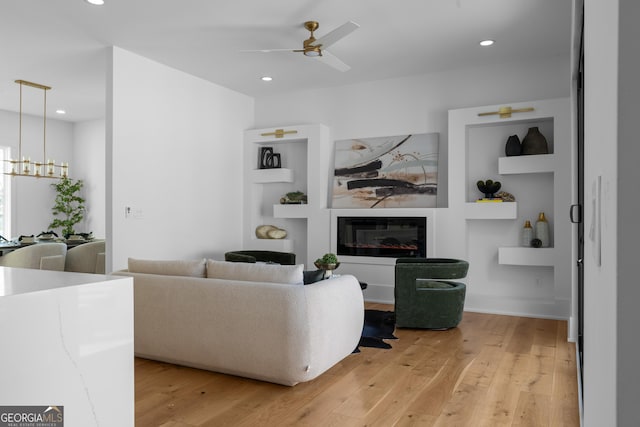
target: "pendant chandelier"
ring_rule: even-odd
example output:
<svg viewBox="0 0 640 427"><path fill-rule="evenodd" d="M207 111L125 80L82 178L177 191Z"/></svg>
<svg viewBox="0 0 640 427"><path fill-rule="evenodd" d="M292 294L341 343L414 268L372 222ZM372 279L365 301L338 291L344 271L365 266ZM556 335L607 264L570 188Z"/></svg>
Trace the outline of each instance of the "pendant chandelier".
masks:
<svg viewBox="0 0 640 427"><path fill-rule="evenodd" d="M14 80L20 87L19 129L19 139L18 158L6 160L9 165L9 170L4 172L5 175L18 176L26 176L38 178L67 178L69 169L68 163L64 162L56 164L54 160L47 158L46 151L46 124L47 116L46 112L47 102L46 94L51 87L23 80ZM42 161L31 161L31 156L23 155L22 146L22 120L23 112L22 110L23 98L22 94L23 86L27 86L42 90L44 95L43 102L44 106L43 115L43 128Z"/></svg>

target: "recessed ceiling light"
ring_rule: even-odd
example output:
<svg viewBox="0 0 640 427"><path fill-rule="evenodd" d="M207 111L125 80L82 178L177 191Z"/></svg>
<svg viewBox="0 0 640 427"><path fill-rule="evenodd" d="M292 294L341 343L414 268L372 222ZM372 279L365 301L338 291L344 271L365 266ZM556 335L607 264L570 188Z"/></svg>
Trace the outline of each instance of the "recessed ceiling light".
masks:
<svg viewBox="0 0 640 427"><path fill-rule="evenodd" d="M57 109L55 112L58 114L62 115L66 114L66 111L63 109Z"/></svg>
<svg viewBox="0 0 640 427"><path fill-rule="evenodd" d="M494 40L486 39L488 40L484 40L479 43L481 47L482 46L490 46L494 44Z"/></svg>
<svg viewBox="0 0 640 427"><path fill-rule="evenodd" d="M262 79L260 80L267 82L272 81L273 79L272 77L268 76L264 76L260 78Z"/></svg>
<svg viewBox="0 0 640 427"><path fill-rule="evenodd" d="M88 3L94 5L104 5L104 0L84 0Z"/></svg>

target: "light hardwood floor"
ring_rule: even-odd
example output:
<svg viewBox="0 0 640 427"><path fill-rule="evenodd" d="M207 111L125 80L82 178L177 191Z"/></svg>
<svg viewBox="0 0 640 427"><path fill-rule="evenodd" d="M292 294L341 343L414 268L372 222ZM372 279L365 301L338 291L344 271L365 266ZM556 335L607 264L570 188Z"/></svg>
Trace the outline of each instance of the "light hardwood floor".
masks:
<svg viewBox="0 0 640 427"><path fill-rule="evenodd" d="M561 321L481 314L466 312L460 325L448 331L396 329L397 340L389 340L392 350L361 348L361 353L352 355L313 381L288 387L141 359L135 360L136 427L215 426L515 426L579 426L575 346L567 341L565 321ZM392 310L392 306L367 303L367 308Z"/></svg>

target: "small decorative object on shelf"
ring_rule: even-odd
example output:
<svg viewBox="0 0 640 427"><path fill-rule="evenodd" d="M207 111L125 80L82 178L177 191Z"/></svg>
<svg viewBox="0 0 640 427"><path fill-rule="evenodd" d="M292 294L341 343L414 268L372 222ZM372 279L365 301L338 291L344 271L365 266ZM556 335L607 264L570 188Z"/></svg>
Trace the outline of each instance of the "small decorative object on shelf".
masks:
<svg viewBox="0 0 640 427"><path fill-rule="evenodd" d="M505 147L505 152L506 156L518 156L522 154L522 146L519 137L516 135L512 135L508 137Z"/></svg>
<svg viewBox="0 0 640 427"><path fill-rule="evenodd" d="M326 253L320 258L316 259L314 265L320 270L325 270L325 278L330 278L332 274L332 271L338 268L340 264L336 255L332 253Z"/></svg>
<svg viewBox="0 0 640 427"><path fill-rule="evenodd" d="M271 168L281 168L282 164L281 163L281 157L280 153L274 153L271 158L272 162L271 163Z"/></svg>
<svg viewBox="0 0 640 427"><path fill-rule="evenodd" d="M489 201L497 201L502 202L502 198L496 197L495 193L501 188L501 183L498 181L494 181L489 179L485 181L480 180L477 182L477 186L480 191L484 194L484 198L478 200L478 202Z"/></svg>
<svg viewBox="0 0 640 427"><path fill-rule="evenodd" d="M286 230L277 227L272 225L261 225L256 228L255 234L257 238L262 239L284 239L287 235Z"/></svg>
<svg viewBox="0 0 640 427"><path fill-rule="evenodd" d="M522 246L529 247L533 246L532 245L532 241L534 237L533 229L529 220L526 220L522 231L522 237L521 242Z"/></svg>
<svg viewBox="0 0 640 427"><path fill-rule="evenodd" d="M530 127L527 134L522 141L522 155L548 154L548 147L546 138L542 135L537 127Z"/></svg>
<svg viewBox="0 0 640 427"><path fill-rule="evenodd" d="M503 191L499 191L501 192L496 193L496 197L501 199L505 202L515 202L515 197L513 194Z"/></svg>
<svg viewBox="0 0 640 427"><path fill-rule="evenodd" d="M542 247L542 242L540 239L536 238L535 238L531 240L531 247L538 248Z"/></svg>
<svg viewBox="0 0 640 427"><path fill-rule="evenodd" d="M549 225L545 216L544 212L540 212L538 219L535 226L535 238L540 240L541 244L540 247L549 247L550 243L549 240L550 238Z"/></svg>
<svg viewBox="0 0 640 427"><path fill-rule="evenodd" d="M282 166L280 153L273 153L273 147L261 147L259 151L259 163L258 165L259 169L266 169L281 168Z"/></svg>
<svg viewBox="0 0 640 427"><path fill-rule="evenodd" d="M286 195L280 198L280 204L307 204L307 196L305 193L298 191L286 193Z"/></svg>

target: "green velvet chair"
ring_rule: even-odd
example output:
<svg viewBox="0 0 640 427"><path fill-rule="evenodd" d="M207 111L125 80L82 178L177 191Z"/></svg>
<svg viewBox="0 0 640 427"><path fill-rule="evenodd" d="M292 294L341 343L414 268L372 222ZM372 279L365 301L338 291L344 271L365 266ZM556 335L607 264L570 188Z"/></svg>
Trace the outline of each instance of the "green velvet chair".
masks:
<svg viewBox="0 0 640 427"><path fill-rule="evenodd" d="M232 251L225 253L225 261L236 262L247 262L251 263L260 262L274 263L284 265L295 265L296 257L295 253L260 250L242 250L238 251Z"/></svg>
<svg viewBox="0 0 640 427"><path fill-rule="evenodd" d="M450 280L465 278L468 270L468 262L462 260L443 258L398 258L395 264L395 314L397 327L433 329L446 329L456 327L462 319L466 289L466 284Z"/></svg>

